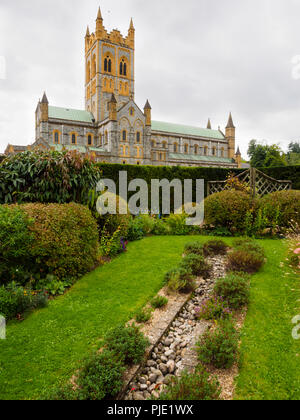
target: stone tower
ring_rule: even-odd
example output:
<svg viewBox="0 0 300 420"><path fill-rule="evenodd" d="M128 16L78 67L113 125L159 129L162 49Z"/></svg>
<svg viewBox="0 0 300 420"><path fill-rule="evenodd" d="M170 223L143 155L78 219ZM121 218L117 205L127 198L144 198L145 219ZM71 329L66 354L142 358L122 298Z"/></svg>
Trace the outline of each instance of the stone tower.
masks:
<svg viewBox="0 0 300 420"><path fill-rule="evenodd" d="M135 30L131 19L127 37L123 37L118 29L108 33L103 25L103 19L99 7L96 23L96 32L91 34L88 27L85 38L85 62L86 72L85 95L85 106L86 110L92 112L97 123L109 117L109 106L113 93L117 103L117 108L128 102L130 98L134 99L134 60L135 38Z"/></svg>
<svg viewBox="0 0 300 420"><path fill-rule="evenodd" d="M228 142L228 156L231 160L232 159L235 157L235 127L233 123L232 114L230 113L228 122L226 127L225 136Z"/></svg>

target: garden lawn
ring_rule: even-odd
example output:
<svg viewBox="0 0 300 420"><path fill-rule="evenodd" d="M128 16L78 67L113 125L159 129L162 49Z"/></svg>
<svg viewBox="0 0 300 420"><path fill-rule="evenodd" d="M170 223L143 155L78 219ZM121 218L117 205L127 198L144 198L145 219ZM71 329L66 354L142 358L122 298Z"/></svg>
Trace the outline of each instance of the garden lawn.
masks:
<svg viewBox="0 0 300 420"><path fill-rule="evenodd" d="M76 371L84 357L101 345L101 340L109 329L127 321L153 297L162 288L164 274L180 262L184 244L191 238L181 237L151 237L129 244L128 252L113 260L110 264L100 267L77 282L67 294L50 302L48 307L31 314L24 322L10 322L7 329L7 340L0 340L0 399L35 399L42 396L53 387L68 381Z"/></svg>
<svg viewBox="0 0 300 420"><path fill-rule="evenodd" d="M295 316L300 314L300 277L288 267L286 260L287 250L283 242L266 240L261 242L266 251L268 262L261 271L251 278L251 301L242 334L240 369L240 374L237 381L236 399L259 400L300 400L300 341L292 339L292 329L296 326L291 323Z"/></svg>

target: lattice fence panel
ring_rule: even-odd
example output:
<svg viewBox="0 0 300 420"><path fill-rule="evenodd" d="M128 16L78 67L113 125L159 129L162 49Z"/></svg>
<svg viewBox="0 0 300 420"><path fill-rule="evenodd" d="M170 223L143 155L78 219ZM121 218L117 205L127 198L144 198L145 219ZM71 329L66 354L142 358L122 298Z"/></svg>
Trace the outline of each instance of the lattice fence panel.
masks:
<svg viewBox="0 0 300 420"><path fill-rule="evenodd" d="M253 196L257 195L258 196L263 197L263 196L277 191L288 190L292 188L292 181L282 181L276 180L270 177L258 170L252 168L242 173L235 177L248 186ZM208 184L208 195L216 193L221 192L229 188L226 181L209 181Z"/></svg>

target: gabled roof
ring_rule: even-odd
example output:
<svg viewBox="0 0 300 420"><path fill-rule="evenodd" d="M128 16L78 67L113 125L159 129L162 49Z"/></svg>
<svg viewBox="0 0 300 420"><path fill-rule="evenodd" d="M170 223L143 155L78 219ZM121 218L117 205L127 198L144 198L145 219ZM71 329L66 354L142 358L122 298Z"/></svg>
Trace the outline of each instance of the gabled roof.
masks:
<svg viewBox="0 0 300 420"><path fill-rule="evenodd" d="M66 120L73 121L90 123L94 123L93 118L94 120L93 114L87 111L79 110L64 108L59 107L49 106L49 118Z"/></svg>
<svg viewBox="0 0 300 420"><path fill-rule="evenodd" d="M216 130L207 129L190 126L182 125L171 123L155 121L152 121L152 130L155 131L178 134L179 135L184 135L200 137L208 138L218 140L225 140L224 135L220 131Z"/></svg>

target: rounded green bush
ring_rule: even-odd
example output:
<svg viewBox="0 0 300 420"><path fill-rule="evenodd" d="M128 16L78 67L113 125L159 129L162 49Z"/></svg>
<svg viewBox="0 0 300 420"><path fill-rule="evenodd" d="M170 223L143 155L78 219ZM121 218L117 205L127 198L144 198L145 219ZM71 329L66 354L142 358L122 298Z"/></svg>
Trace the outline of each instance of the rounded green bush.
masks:
<svg viewBox="0 0 300 420"><path fill-rule="evenodd" d="M291 190L287 191L281 191L275 192L265 196L259 202L259 207L264 210L270 224L277 225L280 227L290 227L291 225L296 223L300 226L300 191L296 190Z"/></svg>
<svg viewBox="0 0 300 420"><path fill-rule="evenodd" d="M187 254L182 260L180 266L181 267L185 269L190 270L194 276L201 276L206 279L207 278L209 278L212 269L211 265L206 262L203 256L194 254Z"/></svg>
<svg viewBox="0 0 300 420"><path fill-rule="evenodd" d="M104 350L103 352L92 356L88 359L82 369L80 370L77 382L79 389L76 391L78 395L77 399L82 400L96 400L111 399L117 396L117 395L121 390L123 383L122 377L125 370L122 363L112 351Z"/></svg>
<svg viewBox="0 0 300 420"><path fill-rule="evenodd" d="M243 231L245 226L245 217L248 211L254 207L254 203L250 196L246 192L232 190L228 190L208 196L205 200L205 224L224 228L235 229L238 231Z"/></svg>
<svg viewBox="0 0 300 420"><path fill-rule="evenodd" d="M250 291L249 278L243 274L239 273L230 273L224 278L220 278L216 280L216 284L214 288L214 292L219 296L224 298L224 299L231 309L238 309L249 303Z"/></svg>
<svg viewBox="0 0 300 420"><path fill-rule="evenodd" d="M197 344L197 351L199 360L205 364L210 364L219 369L227 369L232 367L237 360L238 348L238 335L231 320L224 320L219 322L216 328L206 331Z"/></svg>
<svg viewBox="0 0 300 420"><path fill-rule="evenodd" d="M121 360L127 365L140 363L145 353L147 347L149 343L137 326L133 325L127 326L123 326L123 325L113 329L107 333L105 341L106 343L106 347L111 351Z"/></svg>

